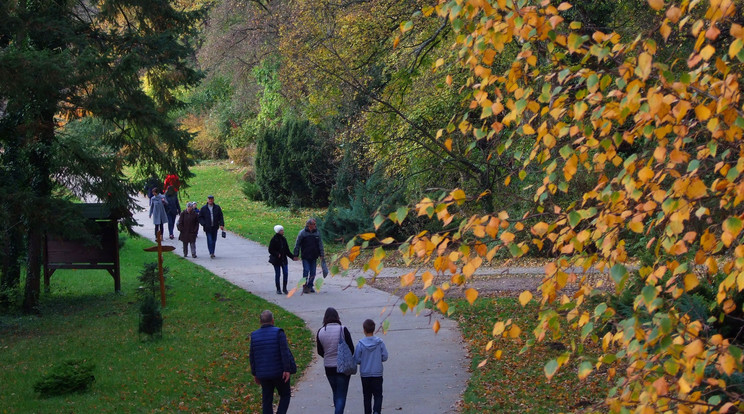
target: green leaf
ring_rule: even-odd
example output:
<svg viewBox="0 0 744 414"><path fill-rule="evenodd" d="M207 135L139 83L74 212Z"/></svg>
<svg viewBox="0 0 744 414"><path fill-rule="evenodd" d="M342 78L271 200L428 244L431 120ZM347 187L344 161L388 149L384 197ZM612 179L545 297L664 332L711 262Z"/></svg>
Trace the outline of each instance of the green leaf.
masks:
<svg viewBox="0 0 744 414"><path fill-rule="evenodd" d="M356 279L357 285L358 289L359 288L363 287L366 283L366 279L365 278L360 276Z"/></svg>
<svg viewBox="0 0 744 414"><path fill-rule="evenodd" d="M656 288L654 286L646 285L642 290L641 295L646 306L646 307L650 309L653 301L656 298L657 294Z"/></svg>
<svg viewBox="0 0 744 414"><path fill-rule="evenodd" d="M557 360L553 359L548 362L544 367L544 372L547 378L550 379L554 376L557 371L559 367Z"/></svg>
<svg viewBox="0 0 744 414"><path fill-rule="evenodd" d="M610 270L610 274L612 278L616 283L620 283L620 282L628 273L628 272L625 266L621 264L615 264Z"/></svg>
<svg viewBox="0 0 744 414"><path fill-rule="evenodd" d="M582 219L581 215L577 212L575 211L571 211L568 215L569 221L569 225L570 223L571 227L576 227L581 220Z"/></svg>
<svg viewBox="0 0 744 414"><path fill-rule="evenodd" d="M593 364L588 361L583 361L580 365L578 369L578 375L580 379L582 379L589 375L592 372L593 368Z"/></svg>
<svg viewBox="0 0 744 414"><path fill-rule="evenodd" d="M374 226L376 230L381 226L385 219L381 214L377 214L374 219Z"/></svg>
<svg viewBox="0 0 744 414"><path fill-rule="evenodd" d="M594 325L593 322L588 322L587 324L582 327L581 338L583 340L585 340L588 335L591 334L594 329Z"/></svg>

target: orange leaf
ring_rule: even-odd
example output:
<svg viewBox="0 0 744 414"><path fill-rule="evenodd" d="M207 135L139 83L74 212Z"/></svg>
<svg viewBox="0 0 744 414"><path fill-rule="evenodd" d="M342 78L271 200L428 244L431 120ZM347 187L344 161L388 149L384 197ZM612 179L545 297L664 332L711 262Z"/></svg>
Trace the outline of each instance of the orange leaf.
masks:
<svg viewBox="0 0 744 414"><path fill-rule="evenodd" d="M468 302L472 305L477 298L478 296L478 291L472 288L470 288L465 291L465 295Z"/></svg>
<svg viewBox="0 0 744 414"><path fill-rule="evenodd" d="M531 299L532 301L533 294L529 291L523 291L519 296L519 300L520 304L524 307Z"/></svg>
<svg viewBox="0 0 744 414"><path fill-rule="evenodd" d="M662 9L664 6L664 1L662 0L648 0L650 7L657 11Z"/></svg>

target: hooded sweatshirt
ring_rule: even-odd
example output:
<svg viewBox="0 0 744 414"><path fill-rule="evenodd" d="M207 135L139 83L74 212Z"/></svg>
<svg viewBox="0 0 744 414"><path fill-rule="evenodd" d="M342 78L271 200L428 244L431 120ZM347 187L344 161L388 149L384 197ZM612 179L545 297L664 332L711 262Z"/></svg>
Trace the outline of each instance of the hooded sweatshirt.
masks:
<svg viewBox="0 0 744 414"><path fill-rule="evenodd" d="M382 377L383 373L383 367L382 362L386 361L388 357L388 353L384 343L379 337L373 336L362 338L358 343L354 357L356 363L360 365L360 377Z"/></svg>

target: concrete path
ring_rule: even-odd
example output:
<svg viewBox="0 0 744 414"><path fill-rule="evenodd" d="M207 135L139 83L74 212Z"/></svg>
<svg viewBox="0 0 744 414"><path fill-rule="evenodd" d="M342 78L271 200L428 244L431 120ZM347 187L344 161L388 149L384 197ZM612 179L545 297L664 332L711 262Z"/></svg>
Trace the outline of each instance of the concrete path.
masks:
<svg viewBox="0 0 744 414"><path fill-rule="evenodd" d="M323 288L318 293L301 295L299 291L291 297L276 294L273 268L268 262L267 247L229 232L226 239L218 238L214 260L209 258L205 238L201 233L197 240L197 259L182 257L182 243L175 239L167 239L167 224L164 244L175 246L177 258L167 256L166 260L190 260L224 279L301 317L313 333L321 327L325 309L330 306L338 310L342 322L350 331L355 343L363 337L362 322L369 317L379 325L386 318L390 320L390 330L382 337L390 354L388 361L384 363L383 412L413 414L457 413L460 399L469 376L466 348L456 323L438 316L441 326L437 335L432 330L433 318L400 313L398 297L366 286L359 290L354 281L357 275L344 277L338 276L325 278ZM333 409L331 390L325 376L322 358L315 354L314 359L302 378L292 377L293 394L289 414L332 413ZM351 379L345 413L363 413L361 382L358 374ZM135 229L139 234L154 240L154 227L146 211L135 214L135 218L142 226ZM303 276L301 262L290 262L288 290ZM285 233L291 249L300 229L285 228ZM146 207L148 199L142 198L139 203Z"/></svg>

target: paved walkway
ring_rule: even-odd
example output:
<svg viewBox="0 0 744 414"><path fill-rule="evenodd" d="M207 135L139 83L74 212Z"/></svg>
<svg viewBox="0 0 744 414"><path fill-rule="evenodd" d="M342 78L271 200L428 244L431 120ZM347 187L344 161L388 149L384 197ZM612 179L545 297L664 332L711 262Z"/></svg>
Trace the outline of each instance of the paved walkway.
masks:
<svg viewBox="0 0 744 414"><path fill-rule="evenodd" d="M316 332L322 325L322 319L326 308L332 306L338 310L343 324L348 327L355 343L363 336L362 321L368 318L375 320L379 325L384 318L390 319L390 330L383 337L390 355L384 366L384 387L383 412L398 412L409 414L457 413L458 402L469 378L466 348L456 323L446 319L440 319L441 328L436 335L430 327L434 320L427 317L400 313L398 297L370 287L356 288L355 276L326 277L324 286L318 293L302 295L297 293L291 297L275 294L273 267L268 262L268 251L264 246L229 232L226 239L218 238L215 259L210 259L206 245L206 239L201 233L197 240L197 259L183 259L181 242L165 238L164 244L176 246L176 258L166 256L166 260L190 260L232 283L301 317L312 332ZM292 378L293 392L289 414L333 412L331 390L325 376L322 358L316 355L302 378ZM363 412L361 382L358 374L352 377L348 394L346 412L351 414ZM154 227L146 211L135 214L135 218L142 226L135 229L139 234L154 240ZM288 289L296 285L302 274L301 262L290 262ZM299 229L286 228L285 232L291 249ZM139 204L147 206L147 199L143 198Z"/></svg>

